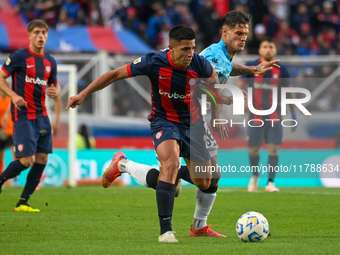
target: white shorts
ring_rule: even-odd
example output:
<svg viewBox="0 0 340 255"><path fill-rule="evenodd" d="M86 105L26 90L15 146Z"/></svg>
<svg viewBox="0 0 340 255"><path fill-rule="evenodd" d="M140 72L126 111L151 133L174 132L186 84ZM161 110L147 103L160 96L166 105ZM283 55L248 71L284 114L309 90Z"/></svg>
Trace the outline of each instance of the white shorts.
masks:
<svg viewBox="0 0 340 255"><path fill-rule="evenodd" d="M206 131L205 136L206 143L206 147L209 151L210 157L216 156L217 154L218 146L216 140L212 134L208 125L206 121L204 119L204 126Z"/></svg>

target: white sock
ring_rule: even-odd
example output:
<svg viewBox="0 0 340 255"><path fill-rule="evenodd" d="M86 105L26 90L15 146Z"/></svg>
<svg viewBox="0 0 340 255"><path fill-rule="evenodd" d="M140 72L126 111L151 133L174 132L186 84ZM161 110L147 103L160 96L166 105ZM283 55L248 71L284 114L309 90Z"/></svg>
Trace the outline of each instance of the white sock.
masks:
<svg viewBox="0 0 340 255"><path fill-rule="evenodd" d="M126 163L124 160L120 160L118 163L118 167L121 172L130 174L133 178L145 186L148 187L146 180L146 178L147 174L152 167L134 162L130 160L129 159Z"/></svg>
<svg viewBox="0 0 340 255"><path fill-rule="evenodd" d="M198 187L196 195L196 205L193 224L194 225L192 225L195 230L201 229L207 225L207 218L210 213L216 197L216 193L206 193L202 192Z"/></svg>

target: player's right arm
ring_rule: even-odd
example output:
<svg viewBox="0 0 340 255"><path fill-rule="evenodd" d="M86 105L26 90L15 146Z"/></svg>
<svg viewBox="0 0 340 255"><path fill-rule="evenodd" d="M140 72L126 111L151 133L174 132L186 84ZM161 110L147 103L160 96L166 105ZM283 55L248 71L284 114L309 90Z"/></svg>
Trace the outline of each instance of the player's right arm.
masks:
<svg viewBox="0 0 340 255"><path fill-rule="evenodd" d="M76 107L82 103L86 97L94 92L102 89L106 87L112 83L122 79L126 79L126 78L130 77L128 73L128 65L124 65L114 70L109 71L102 75L94 81L82 91L77 95L70 98L66 108L67 109Z"/></svg>
<svg viewBox="0 0 340 255"><path fill-rule="evenodd" d="M5 94L10 97L15 107L19 110L21 109L19 108L24 106L27 107L27 103L22 97L18 95L11 89L6 81L6 80L9 76L2 68L0 71L0 90Z"/></svg>

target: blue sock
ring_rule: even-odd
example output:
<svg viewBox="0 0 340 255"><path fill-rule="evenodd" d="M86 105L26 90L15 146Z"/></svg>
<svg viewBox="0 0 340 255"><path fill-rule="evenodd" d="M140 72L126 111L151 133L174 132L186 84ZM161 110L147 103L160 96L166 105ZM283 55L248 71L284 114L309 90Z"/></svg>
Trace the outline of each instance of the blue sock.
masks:
<svg viewBox="0 0 340 255"><path fill-rule="evenodd" d="M23 165L20 161L21 160L14 160L16 161L12 161L8 166L5 171L1 174L0 178L0 182L4 181L2 180L7 180L15 177L19 175L21 171L22 171L28 168L27 167Z"/></svg>
<svg viewBox="0 0 340 255"><path fill-rule="evenodd" d="M156 196L158 209L158 213L160 224L161 229L159 234L163 234L168 231L172 231L171 222L172 214L174 205L175 185L170 183L162 182L164 181L159 181L156 188Z"/></svg>
<svg viewBox="0 0 340 255"><path fill-rule="evenodd" d="M27 201L33 193L38 185L40 181L42 174L46 165L44 164L34 163L31 168L27 176L27 180L23 191L21 196L21 200L23 200Z"/></svg>
<svg viewBox="0 0 340 255"><path fill-rule="evenodd" d="M269 156L268 165L269 167L270 165L269 177L268 182L274 182L274 180L276 172L274 170L276 166L277 168L278 164L278 156Z"/></svg>

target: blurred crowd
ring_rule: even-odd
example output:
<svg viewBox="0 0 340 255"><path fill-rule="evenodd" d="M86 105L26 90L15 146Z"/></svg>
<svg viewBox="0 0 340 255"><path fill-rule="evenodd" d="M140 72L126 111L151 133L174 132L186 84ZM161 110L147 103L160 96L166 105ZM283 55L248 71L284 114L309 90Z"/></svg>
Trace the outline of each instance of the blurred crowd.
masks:
<svg viewBox="0 0 340 255"><path fill-rule="evenodd" d="M52 27L59 31L74 25L103 25L113 29L126 28L132 30L155 50L168 47L168 32L174 25L183 24L193 27L197 35L196 48L198 53L210 44L219 40L222 15L221 8L226 11L236 9L252 13L253 19L245 51L241 54L257 54L259 43L263 37L268 36L273 37L277 45L279 55L299 55L303 56L318 55L340 55L340 0L327 1L315 0L97 0L13 0L16 4L16 8L28 21L37 18L43 19ZM313 102L310 107L318 111L327 111L331 110L340 111L339 97L340 93L338 84L334 84L326 89L317 101ZM299 68L290 68L293 77L325 77L334 71L338 66L318 67L310 65ZM124 113L131 103L121 102L112 110L117 114ZM117 90L117 100L123 98ZM146 115L144 110L138 113L137 115Z"/></svg>
<svg viewBox="0 0 340 255"><path fill-rule="evenodd" d="M247 54L257 54L258 44L262 37L267 35L274 38L278 46L278 55L319 55L340 54L340 0L326 1L314 0L201 0L74 0L15 0L17 9L28 20L36 18L43 18L51 27L61 30L69 26L82 24L91 25L103 25L114 28L127 28L136 32L139 36L156 50L167 47L168 32L174 25L183 24L190 26L197 32L197 52L218 40L222 15L219 11L221 4L227 6L226 10L238 9L251 13L253 17L253 22L248 41Z"/></svg>

